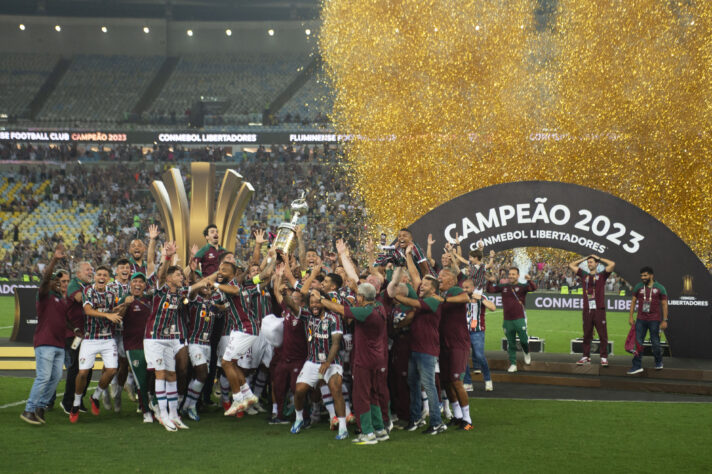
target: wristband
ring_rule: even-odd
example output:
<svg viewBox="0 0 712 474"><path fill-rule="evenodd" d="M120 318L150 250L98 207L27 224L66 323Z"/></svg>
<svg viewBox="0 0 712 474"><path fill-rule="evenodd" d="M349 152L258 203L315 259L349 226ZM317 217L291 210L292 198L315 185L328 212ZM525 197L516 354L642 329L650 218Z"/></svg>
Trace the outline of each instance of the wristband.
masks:
<svg viewBox="0 0 712 474"><path fill-rule="evenodd" d="M255 276L254 278L253 276L252 282L257 285L258 284L261 282L261 278L260 280L259 276Z"/></svg>
<svg viewBox="0 0 712 474"><path fill-rule="evenodd" d="M172 257L172 256L165 256L165 261L170 261Z"/></svg>

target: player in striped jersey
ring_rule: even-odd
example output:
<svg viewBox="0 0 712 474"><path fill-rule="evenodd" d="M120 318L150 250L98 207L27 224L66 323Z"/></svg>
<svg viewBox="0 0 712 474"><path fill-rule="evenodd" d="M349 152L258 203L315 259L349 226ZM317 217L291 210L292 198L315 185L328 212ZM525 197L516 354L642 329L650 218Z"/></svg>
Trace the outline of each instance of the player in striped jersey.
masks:
<svg viewBox="0 0 712 474"><path fill-rule="evenodd" d="M343 369L339 352L343 332L341 324L341 318L334 314L325 311L322 302L326 297L323 293L314 290L310 297L309 314L299 316L306 319L308 334L308 354L307 359L297 379L295 398L296 419L291 429L292 434L298 434L304 426L303 413L306 396L310 388L314 388L319 384L326 383L333 398L339 428L336 440L342 440L348 438L344 401L342 393L342 381Z"/></svg>
<svg viewBox="0 0 712 474"><path fill-rule="evenodd" d="M123 387L127 379L128 373L128 363L123 341L123 322L114 325L114 336L117 345L118 361L118 370L110 384L110 390L105 391L103 399L105 408L109 409L112 399L114 406L114 410L119 413L121 409L121 387ZM123 258L116 261L114 280L106 286L115 294L117 306L119 301L129 294L129 281L131 265L128 259Z"/></svg>
<svg viewBox="0 0 712 474"><path fill-rule="evenodd" d="M186 399L183 406L183 413L196 422L200 420L196 407L197 402L208 375L208 363L210 359L210 337L215 318L216 305L221 301L222 296L219 291L214 291L210 286L202 287L192 298L188 306L187 339L190 362L193 367L194 375L188 386Z"/></svg>
<svg viewBox="0 0 712 474"><path fill-rule="evenodd" d="M258 339L261 322L256 312L251 311L246 300L249 296L249 292L240 284L234 281L236 269L235 265L224 262L219 268L217 273L207 278L214 282L215 287L226 295L229 319L235 326L230 332L228 343L222 355L221 366L233 392L233 401L231 405L225 412L225 416L231 416L245 410L259 401L246 382L244 372L236 363L239 358L247 354ZM275 249L270 249L264 263L264 270L252 280L255 285L269 278L274 269L277 259ZM214 280L219 277L228 282L220 284Z"/></svg>
<svg viewBox="0 0 712 474"><path fill-rule="evenodd" d="M71 423L77 423L82 395L87 382L88 371L93 367L97 354L101 354L105 370L102 375L97 388L91 398L91 407L93 415L98 415L100 411L99 402L101 396L115 374L118 365L116 343L113 337L113 323L121 322L121 318L114 310L116 303L115 296L106 286L111 274L110 269L104 266L99 266L95 273L95 283L86 289L83 296L83 305L85 316L85 336L80 348L79 357L79 371L76 378L74 402L69 417Z"/></svg>
<svg viewBox="0 0 712 474"><path fill-rule="evenodd" d="M165 262L159 269L157 287L152 296L152 313L147 322L144 337L144 351L148 366L153 367L155 371L155 389L159 407L158 421L169 431L188 428L181 420L178 413L178 399L175 355L184 347L180 340L182 335L181 305L190 293L211 283L210 279L204 279L189 287L184 285L184 275L180 267L168 265L176 251L176 243L167 241L164 246Z"/></svg>

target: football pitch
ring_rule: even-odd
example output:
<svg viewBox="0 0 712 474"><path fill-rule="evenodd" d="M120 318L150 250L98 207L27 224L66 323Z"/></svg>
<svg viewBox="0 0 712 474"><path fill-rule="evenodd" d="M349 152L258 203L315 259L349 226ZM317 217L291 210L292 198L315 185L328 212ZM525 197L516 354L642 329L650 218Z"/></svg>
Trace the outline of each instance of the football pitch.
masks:
<svg viewBox="0 0 712 474"><path fill-rule="evenodd" d="M224 417L218 410L204 413L201 422L187 421L190 430L168 433L159 424L145 425L126 396L121 414L104 411L97 417L82 413L77 424L70 424L66 415L58 407L48 413L46 426L30 426L19 419L23 406L14 404L27 397L32 381L26 378L4 377L0 379L0 437L3 441L0 457L3 472L393 472L493 472L512 473L535 472L711 472L712 454L709 449L712 414L709 404L687 403L537 401L493 399L471 399L471 409L475 430L470 432L450 430L438 436L394 430L389 441L373 446L355 446L349 441L336 441L325 420L297 435L290 434L288 425L267 425L265 415L248 416L240 419Z"/></svg>

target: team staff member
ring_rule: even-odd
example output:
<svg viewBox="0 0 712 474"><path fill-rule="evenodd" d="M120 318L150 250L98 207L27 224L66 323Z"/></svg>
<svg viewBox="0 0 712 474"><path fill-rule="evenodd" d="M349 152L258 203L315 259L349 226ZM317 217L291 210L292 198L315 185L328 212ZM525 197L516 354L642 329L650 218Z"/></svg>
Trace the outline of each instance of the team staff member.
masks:
<svg viewBox="0 0 712 474"><path fill-rule="evenodd" d="M508 352L510 364L508 372L512 373L517 371L516 358L516 337L518 334L524 354L524 361L528 366L531 362L531 356L529 351L526 314L525 309L526 293L536 290L536 286L529 275L525 275L526 284L519 284L518 281L520 273L518 268L513 267L509 269L507 283L496 284L494 275L489 278L490 283L487 288L488 293L502 293L503 315L503 327L508 343Z"/></svg>
<svg viewBox="0 0 712 474"><path fill-rule="evenodd" d="M123 330L124 345L129 365L135 380L139 396L140 407L143 413L143 423L153 423L153 416L149 407L149 393L147 377L147 366L144 351L144 335L147 322L152 312L152 304L151 297L145 294L146 288L146 276L142 273L134 273L131 277L129 288L130 293L119 302L124 305L120 312L122 316L124 331Z"/></svg>
<svg viewBox="0 0 712 474"><path fill-rule="evenodd" d="M321 301L324 307L343 316L345 320L354 320L354 345L352 370L354 410L359 419L362 433L353 442L357 444L368 445L389 439L382 415L382 409L387 413L388 405L387 367L388 365L387 316L384 306L376 300L376 289L369 283L364 283L358 286L356 300L356 307L338 304L325 298Z"/></svg>
<svg viewBox="0 0 712 474"><path fill-rule="evenodd" d="M600 343L599 348L601 366L608 367L607 350L608 339L607 334L605 299L605 287L606 281L615 267L615 262L595 255L590 255L569 264L569 268L573 271L580 280L583 290L583 355L576 365L590 364L590 352L594 326L599 336ZM589 271L585 271L578 266L586 260ZM605 269L599 274L597 270L599 262L603 262Z"/></svg>
<svg viewBox="0 0 712 474"><path fill-rule="evenodd" d="M641 277L641 282L637 284L633 290L629 318L629 324L636 327L636 350L634 354L632 368L627 372L630 376L643 372L642 365L642 349L646 334L649 330L655 362L655 370L663 370L662 354L659 331L668 327L668 308L667 293L665 287L655 281L653 268L646 266L640 269ZM633 313L637 306L637 318L634 322Z"/></svg>
<svg viewBox="0 0 712 474"><path fill-rule="evenodd" d="M489 368L485 355L485 313L488 308L492 312L497 308L492 301L488 300L486 296L476 291L475 286L472 280L468 279L462 282L462 287L470 296L470 302L468 306L468 322L470 342L472 349L473 366L480 367L485 385L485 391L493 391L493 385Z"/></svg>
<svg viewBox="0 0 712 474"><path fill-rule="evenodd" d="M66 295L69 301L68 316L68 329L65 333L65 365L67 369L65 385L65 392L61 404L64 412L69 415L73 404L76 380L79 369L79 355L80 347L71 348L75 337L84 337L85 317L83 307L83 297L86 287L91 284L94 274L94 270L89 262L80 262L75 268L75 275L68 284ZM80 401L79 412L87 412L84 403ZM92 378L91 368L87 374L87 387ZM86 387L82 395L86 395Z"/></svg>
<svg viewBox="0 0 712 474"><path fill-rule="evenodd" d="M61 270L53 274L57 262L65 257L64 248L61 242L57 247L51 260L45 270L38 292L37 310L38 320L34 335L34 344L36 364L36 376L23 412L19 417L25 422L36 425L45 424L44 412L52 397L61 378L63 364L65 356L65 346L64 335L67 324L68 303L64 296L69 282L69 275L67 271Z"/></svg>

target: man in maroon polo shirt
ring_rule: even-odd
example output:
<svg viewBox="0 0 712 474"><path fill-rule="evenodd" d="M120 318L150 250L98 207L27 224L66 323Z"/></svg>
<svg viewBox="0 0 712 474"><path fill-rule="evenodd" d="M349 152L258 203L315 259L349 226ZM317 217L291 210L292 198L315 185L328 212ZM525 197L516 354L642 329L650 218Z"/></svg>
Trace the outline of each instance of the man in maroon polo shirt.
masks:
<svg viewBox="0 0 712 474"><path fill-rule="evenodd" d="M467 312L469 300L469 296L463 289L456 285L458 277L449 269L442 269L439 275L440 291L444 299L441 305L440 338L440 354L439 358L441 381L444 385L452 408L453 416L450 425L457 425L458 429L469 431L473 429L469 409L469 399L461 378L466 370L470 347L470 342L467 321Z"/></svg>
<svg viewBox="0 0 712 474"><path fill-rule="evenodd" d="M387 372L388 358L387 329L387 315L384 306L376 300L376 289L369 283L364 283L358 286L356 307L351 307L324 299L323 304L325 308L341 315L347 320L354 320L353 382L353 391L354 409L360 423L362 433L353 442L360 445L367 445L388 440L389 436L384 424L382 413L384 406L387 414L388 400Z"/></svg>
<svg viewBox="0 0 712 474"><path fill-rule="evenodd" d="M595 255L590 255L569 264L569 268L573 271L580 280L583 290L583 355L576 365L590 364L590 352L594 326L599 336L600 343L599 347L601 367L608 367L606 311L605 306L605 287L606 281L615 267L615 262ZM597 270L600 261L604 263L605 269L600 274ZM585 271L578 266L586 260L588 271Z"/></svg>
<svg viewBox="0 0 712 474"><path fill-rule="evenodd" d="M69 281L69 273L64 270L59 270L55 276L53 274L57 261L64 258L64 247L60 242L55 251L53 257L45 270L39 289L37 307L38 322L35 330L34 341L36 364L36 377L34 382L24 410L20 417L24 421L31 424L38 425L45 423L44 411L53 395L61 378L65 352L65 345L64 334L67 327L67 319L68 303L64 297Z"/></svg>

